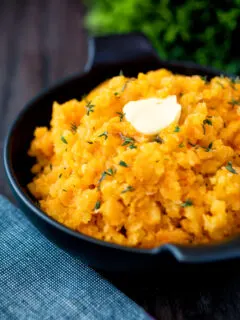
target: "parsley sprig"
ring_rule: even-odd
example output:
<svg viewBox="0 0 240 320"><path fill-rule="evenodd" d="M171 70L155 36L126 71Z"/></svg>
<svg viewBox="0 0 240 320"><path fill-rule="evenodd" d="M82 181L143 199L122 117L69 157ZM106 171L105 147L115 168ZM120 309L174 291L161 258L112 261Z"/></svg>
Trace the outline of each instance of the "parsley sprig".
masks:
<svg viewBox="0 0 240 320"><path fill-rule="evenodd" d="M176 126L174 130L174 132L180 132L180 127L178 126Z"/></svg>
<svg viewBox="0 0 240 320"><path fill-rule="evenodd" d="M180 205L182 206L180 207L184 207L183 208L192 206L193 204L192 200L188 199Z"/></svg>
<svg viewBox="0 0 240 320"><path fill-rule="evenodd" d="M102 203L98 200L95 205L94 207L94 211L100 209L101 204Z"/></svg>
<svg viewBox="0 0 240 320"><path fill-rule="evenodd" d="M117 115L118 113L120 120L120 122L122 122L125 115L125 113L120 112L116 112Z"/></svg>
<svg viewBox="0 0 240 320"><path fill-rule="evenodd" d="M225 167L228 171L234 174L237 174L237 172L232 166L232 162L229 161Z"/></svg>
<svg viewBox="0 0 240 320"><path fill-rule="evenodd" d="M71 131L74 133L76 133L78 126L77 127L76 123L72 122L70 125Z"/></svg>
<svg viewBox="0 0 240 320"><path fill-rule="evenodd" d="M105 141L108 137L108 132L106 131L104 132L97 137L104 137L105 139Z"/></svg>
<svg viewBox="0 0 240 320"><path fill-rule="evenodd" d="M113 176L116 172L116 169L110 168L108 169L102 173L101 177L98 182L99 186L103 180L104 180L107 175L109 176Z"/></svg>
<svg viewBox="0 0 240 320"><path fill-rule="evenodd" d="M123 136L121 136L123 140L122 146L129 146L130 150L131 149L137 148L135 144L135 142L134 138Z"/></svg>
<svg viewBox="0 0 240 320"><path fill-rule="evenodd" d="M203 150L204 148L206 152L208 152L212 151L213 142L212 142L207 146L209 147L203 147Z"/></svg>
<svg viewBox="0 0 240 320"><path fill-rule="evenodd" d="M87 102L86 106L87 112L88 117L92 111L93 114L94 110L95 105L94 104L93 105L91 101L87 101Z"/></svg>
<svg viewBox="0 0 240 320"><path fill-rule="evenodd" d="M65 137L63 136L61 136L61 140L64 144L68 144L68 143Z"/></svg>
<svg viewBox="0 0 240 320"><path fill-rule="evenodd" d="M126 162L122 160L119 162L119 165L127 168L128 166Z"/></svg>
<svg viewBox="0 0 240 320"><path fill-rule="evenodd" d="M212 121L208 118L204 120L202 125L203 129L204 135L206 134L206 127L205 126L207 125L212 126Z"/></svg>
<svg viewBox="0 0 240 320"><path fill-rule="evenodd" d="M121 193L123 194L128 192L132 192L136 189L135 188L129 185L129 186L126 187Z"/></svg>

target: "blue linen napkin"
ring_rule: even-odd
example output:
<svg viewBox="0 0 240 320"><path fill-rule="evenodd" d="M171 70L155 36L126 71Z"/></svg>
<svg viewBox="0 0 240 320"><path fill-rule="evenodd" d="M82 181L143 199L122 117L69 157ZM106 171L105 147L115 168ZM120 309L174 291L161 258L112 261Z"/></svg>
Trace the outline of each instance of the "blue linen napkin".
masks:
<svg viewBox="0 0 240 320"><path fill-rule="evenodd" d="M104 320L136 320L151 319L145 311L103 278L99 276L96 272L50 242L26 219L22 212L11 204L0 195L0 319L35 320L55 319Z"/></svg>

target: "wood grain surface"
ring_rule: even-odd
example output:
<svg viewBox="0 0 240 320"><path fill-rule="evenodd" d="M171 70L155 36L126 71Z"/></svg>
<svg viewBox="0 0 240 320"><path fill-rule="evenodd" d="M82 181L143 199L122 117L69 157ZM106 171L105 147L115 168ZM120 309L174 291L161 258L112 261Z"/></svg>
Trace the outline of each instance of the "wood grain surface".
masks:
<svg viewBox="0 0 240 320"><path fill-rule="evenodd" d="M82 70L87 58L87 34L83 27L83 20L84 8L79 0L0 0L0 7L0 144L2 150L4 138L10 124L28 100L32 98L43 88L48 86L55 81L69 74ZM199 268L194 272L190 270L183 272L164 270L160 270L153 275L145 275L133 277L105 274L106 277L124 292L147 310L153 317L163 320L204 319L215 320L235 320L240 319L240 287L239 262L228 265L220 269L218 265L210 271L205 268ZM11 192L5 179L1 153L0 178L0 192L14 202Z"/></svg>

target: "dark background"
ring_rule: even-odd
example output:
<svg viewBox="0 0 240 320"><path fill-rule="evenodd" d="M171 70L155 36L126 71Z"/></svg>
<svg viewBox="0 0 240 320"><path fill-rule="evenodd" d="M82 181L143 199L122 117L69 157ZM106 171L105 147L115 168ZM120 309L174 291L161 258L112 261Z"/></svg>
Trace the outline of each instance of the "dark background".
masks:
<svg viewBox="0 0 240 320"><path fill-rule="evenodd" d="M87 59L87 34L83 26L84 9L80 0L0 0L0 116L0 141L2 150L4 138L11 122L29 99L39 92L39 90L48 86L57 80L71 73L81 71ZM135 278L122 275L104 275L119 288L147 310L151 314L158 319L165 320L201 319L218 320L233 320L240 319L240 280L238 262L224 266L214 266L210 271L208 267L193 268L183 271L179 268L171 271L159 269L155 275L143 275ZM0 178L0 192L13 201L14 200L5 179L1 153Z"/></svg>

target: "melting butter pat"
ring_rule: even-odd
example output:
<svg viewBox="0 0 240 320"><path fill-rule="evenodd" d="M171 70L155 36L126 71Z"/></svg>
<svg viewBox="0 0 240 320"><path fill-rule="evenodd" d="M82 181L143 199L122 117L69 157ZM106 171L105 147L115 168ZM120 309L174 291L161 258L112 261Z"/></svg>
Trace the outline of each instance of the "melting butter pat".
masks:
<svg viewBox="0 0 240 320"><path fill-rule="evenodd" d="M153 135L159 133L163 129L173 123L177 123L179 121L181 113L181 105L177 101L177 99L175 95L162 99L158 98L153 98L143 99L135 101L130 101L124 106L123 111L125 115L125 119L132 124L132 125L137 131L146 135Z"/></svg>

